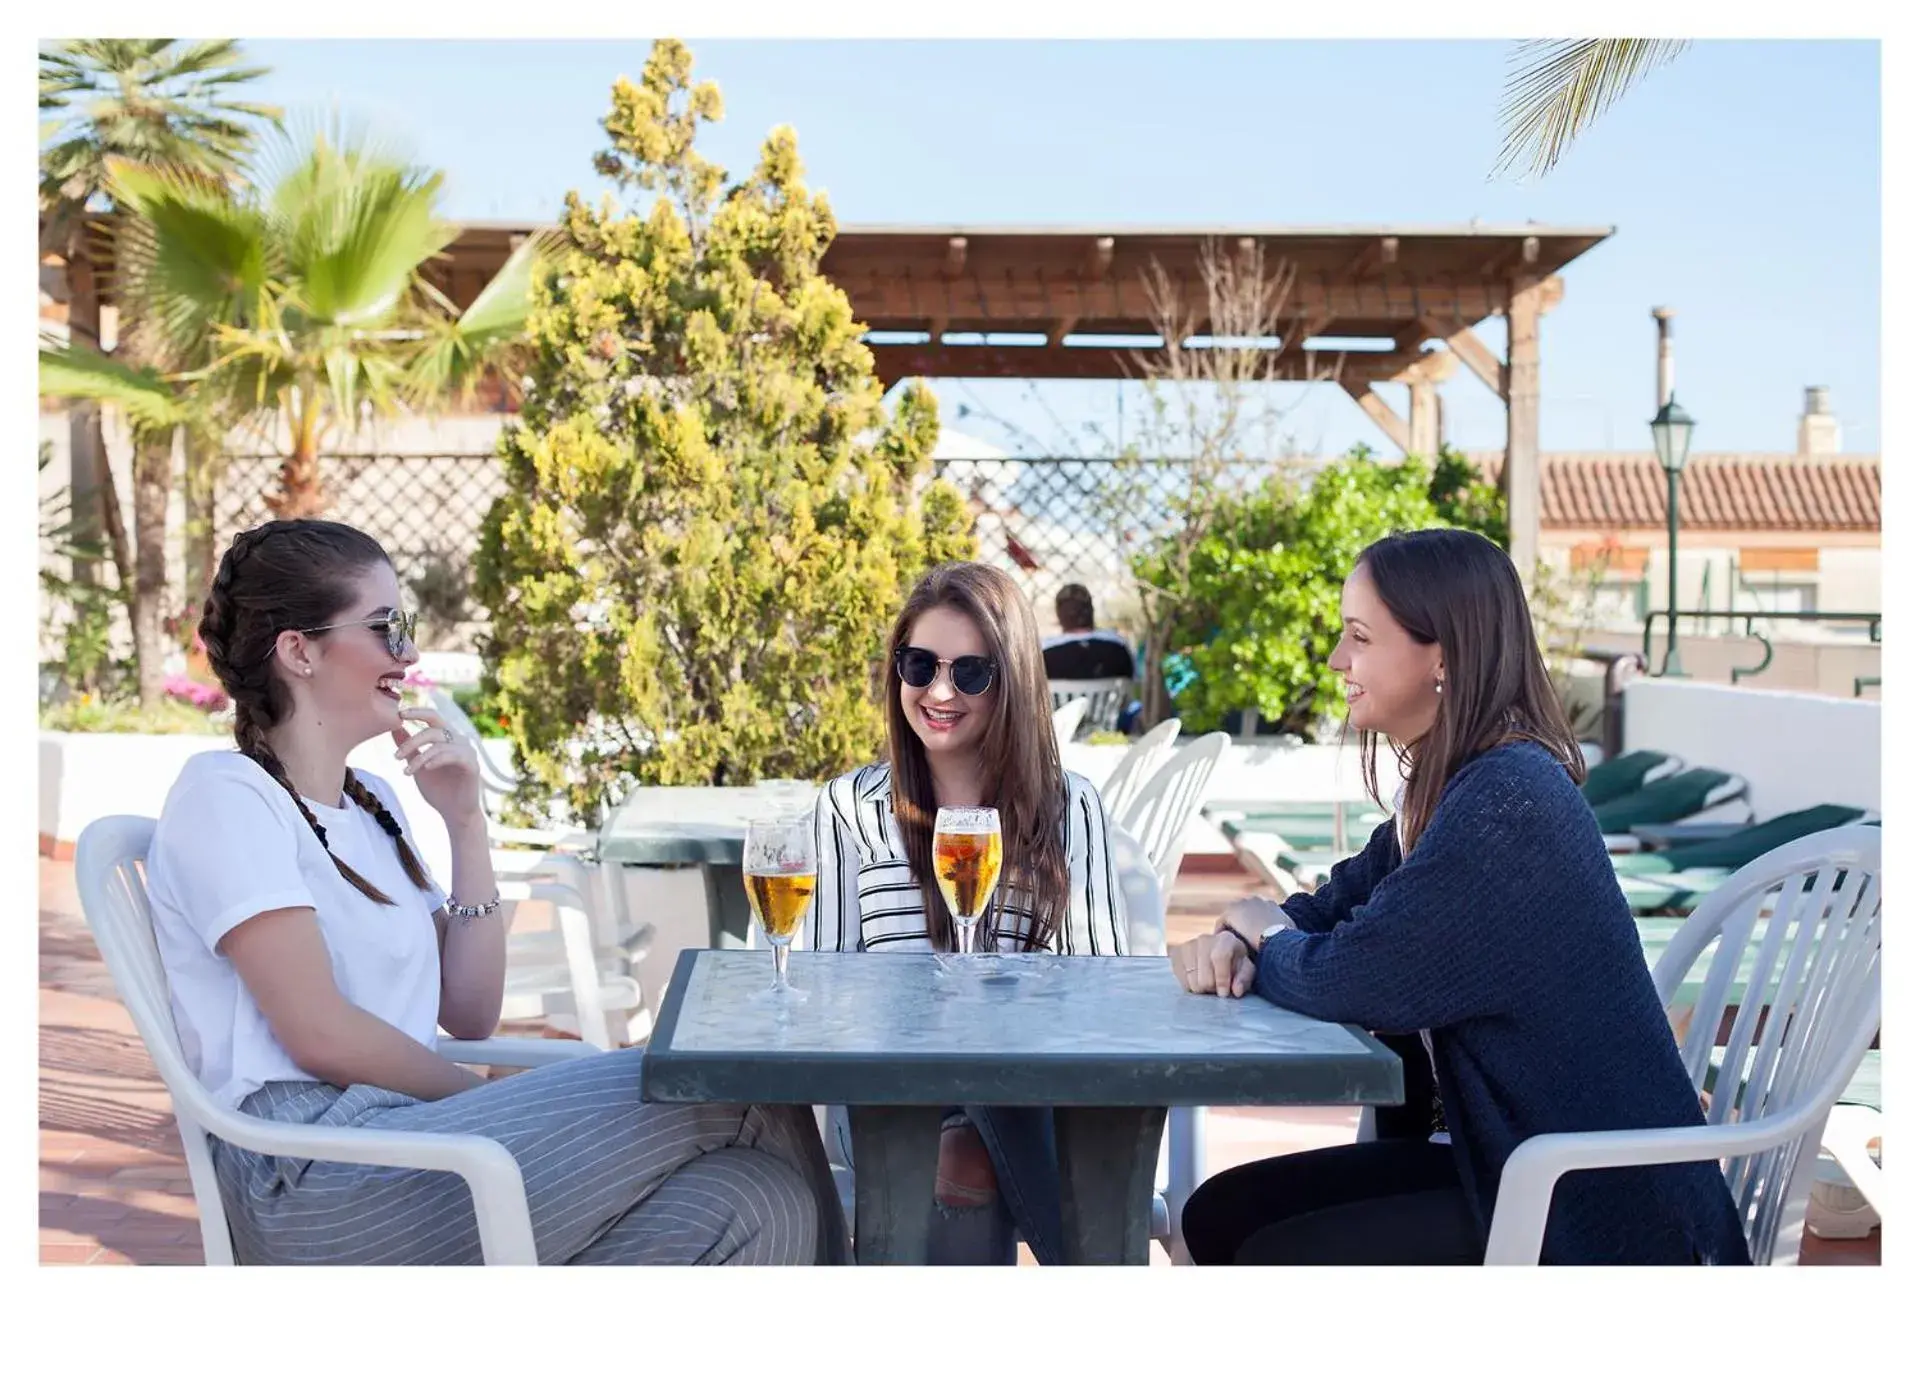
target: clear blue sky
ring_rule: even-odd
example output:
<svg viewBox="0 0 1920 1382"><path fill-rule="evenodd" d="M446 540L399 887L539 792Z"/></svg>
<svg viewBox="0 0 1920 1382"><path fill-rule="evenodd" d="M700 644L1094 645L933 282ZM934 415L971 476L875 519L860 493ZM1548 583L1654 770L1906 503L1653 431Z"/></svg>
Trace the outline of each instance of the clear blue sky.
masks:
<svg viewBox="0 0 1920 1382"><path fill-rule="evenodd" d="M1698 450L1791 450L1804 385L1829 384L1849 452L1879 450L1880 59L1874 42L1702 42L1622 100L1541 183L1490 182L1507 45L1469 41L1005 42L691 41L698 75L719 81L728 110L706 148L736 172L774 124L795 126L811 184L826 191L841 222L1182 224L1537 222L1617 226L1617 235L1565 271L1566 299L1543 323L1543 445L1549 449L1645 449L1653 398L1653 304L1676 308L1677 393L1699 420ZM274 69L260 93L298 115L338 103L449 174L448 214L460 218L551 219L568 188L597 189L591 165L612 80L640 72L648 44L620 41L255 41L248 52ZM1116 385L949 381L937 385L946 417L993 442L1011 439L979 412L1010 420L1059 450L1087 418L1113 426ZM1324 453L1358 440L1391 449L1346 395L1329 385L1309 388L1287 421L1301 448ZM1463 369L1445 388L1449 439L1468 448L1502 444L1499 402ZM1498 321L1483 329L1498 349Z"/></svg>

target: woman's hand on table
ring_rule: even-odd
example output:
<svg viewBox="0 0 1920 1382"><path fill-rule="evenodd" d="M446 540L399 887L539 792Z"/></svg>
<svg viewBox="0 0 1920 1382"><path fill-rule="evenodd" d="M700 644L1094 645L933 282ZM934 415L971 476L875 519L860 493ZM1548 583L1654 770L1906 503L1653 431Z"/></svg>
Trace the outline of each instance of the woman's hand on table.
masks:
<svg viewBox="0 0 1920 1382"><path fill-rule="evenodd" d="M1241 998L1251 989L1255 971L1251 949L1236 931L1226 929L1170 947L1168 957L1184 990L1191 993L1208 993L1223 997Z"/></svg>

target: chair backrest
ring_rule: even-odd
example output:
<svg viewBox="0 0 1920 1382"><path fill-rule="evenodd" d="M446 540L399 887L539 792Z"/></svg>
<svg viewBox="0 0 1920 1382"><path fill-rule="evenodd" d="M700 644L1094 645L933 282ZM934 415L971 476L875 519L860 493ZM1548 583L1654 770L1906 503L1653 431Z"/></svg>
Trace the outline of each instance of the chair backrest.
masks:
<svg viewBox="0 0 1920 1382"><path fill-rule="evenodd" d="M1089 702L1084 721L1091 729L1117 729L1120 715L1125 706L1130 682L1126 677L1083 680L1049 680L1049 688L1053 704L1057 708L1076 698L1084 698Z"/></svg>
<svg viewBox="0 0 1920 1382"><path fill-rule="evenodd" d="M232 1265L232 1242L207 1139L234 1118L217 1106L188 1064L172 1015L170 993L155 936L143 869L156 823L147 817L113 816L96 820L83 829L75 848L75 876L83 913L126 1007L169 1093L187 1161L199 1215L205 1258L209 1265Z"/></svg>
<svg viewBox="0 0 1920 1382"><path fill-rule="evenodd" d="M1701 902L1654 966L1653 981L1663 1005L1670 1005L1683 982L1703 970L1698 998L1685 1016L1682 1058L1696 1087L1705 1088L1727 1012L1732 1011L1720 1069L1714 1073L1708 1120L1716 1125L1820 1107L1821 1119L1799 1137L1758 1153L1729 1159L1724 1169L1756 1263L1796 1257L1826 1109L1839 1097L1880 1025L1881 831L1855 824L1796 839L1743 866Z"/></svg>
<svg viewBox="0 0 1920 1382"><path fill-rule="evenodd" d="M1131 955L1164 955L1166 951L1165 899L1154 863L1141 843L1123 828L1110 822L1108 828L1108 845L1119 889L1125 903L1128 921L1128 948Z"/></svg>
<svg viewBox="0 0 1920 1382"><path fill-rule="evenodd" d="M1217 731L1201 736L1180 750L1149 779L1117 823L1142 843L1160 878L1163 894L1170 896L1185 848L1186 831L1201 806L1209 780L1230 741L1228 734Z"/></svg>
<svg viewBox="0 0 1920 1382"><path fill-rule="evenodd" d="M1063 702L1056 701L1052 716L1056 743L1063 745L1072 740L1089 708L1090 703L1084 696Z"/></svg>
<svg viewBox="0 0 1920 1382"><path fill-rule="evenodd" d="M1132 744L1099 791L1109 818L1116 818L1130 806L1141 788L1172 750L1181 722L1178 717L1171 717L1150 729Z"/></svg>
<svg viewBox="0 0 1920 1382"><path fill-rule="evenodd" d="M437 686L427 688L428 699L435 710L439 712L450 728L472 741L478 753L481 783L485 791L497 797L512 793L518 785L511 777L502 773L485 752L483 738L471 718L450 693Z"/></svg>

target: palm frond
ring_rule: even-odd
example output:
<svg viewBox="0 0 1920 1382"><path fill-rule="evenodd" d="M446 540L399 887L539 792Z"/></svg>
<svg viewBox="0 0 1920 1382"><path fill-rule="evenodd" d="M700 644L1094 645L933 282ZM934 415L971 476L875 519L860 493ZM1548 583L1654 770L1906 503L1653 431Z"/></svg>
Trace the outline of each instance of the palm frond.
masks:
<svg viewBox="0 0 1920 1382"><path fill-rule="evenodd" d="M207 335L216 324L244 324L258 313L257 303L276 270L269 226L254 205L233 198L225 188L175 168L151 168L116 159L109 166L109 186L116 200L135 214L121 226L118 257L124 293L173 356L187 362L204 355Z"/></svg>
<svg viewBox="0 0 1920 1382"><path fill-rule="evenodd" d="M419 406L443 396L470 397L488 367L506 363L511 351L523 341L535 283L542 272L556 260L565 236L551 229L529 238L514 251L507 262L457 318L438 316L428 322L426 343L409 368L406 393Z"/></svg>
<svg viewBox="0 0 1920 1382"><path fill-rule="evenodd" d="M1521 164L1533 176L1543 176L1559 162L1574 140L1622 96L1654 70L1670 62L1690 45L1684 40L1616 39L1580 39L1576 40L1529 40L1515 46L1501 106L1503 149L1493 172L1496 177Z"/></svg>
<svg viewBox="0 0 1920 1382"><path fill-rule="evenodd" d="M139 433L167 432L187 421L191 411L172 385L154 367L135 368L79 345L59 350L41 349L39 356L39 393L45 397L89 400L118 407Z"/></svg>
<svg viewBox="0 0 1920 1382"><path fill-rule="evenodd" d="M175 164L211 176L233 176L243 161L256 123L278 125L282 116L276 107L235 99L235 89L265 73L265 68L243 65L237 41L127 40L88 39L62 42L40 50L39 108L61 114L42 129L42 187L52 182L71 184L73 196L83 199L101 188L96 168L112 155ZM50 170L47 157L50 147L58 147L66 167ZM76 144L91 157L73 157Z"/></svg>

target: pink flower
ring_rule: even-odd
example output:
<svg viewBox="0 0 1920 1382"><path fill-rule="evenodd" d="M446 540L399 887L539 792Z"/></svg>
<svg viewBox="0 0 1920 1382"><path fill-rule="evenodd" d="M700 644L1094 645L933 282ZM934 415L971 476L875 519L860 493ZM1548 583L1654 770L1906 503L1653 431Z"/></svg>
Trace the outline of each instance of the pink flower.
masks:
<svg viewBox="0 0 1920 1382"><path fill-rule="evenodd" d="M224 708L229 700L220 688L197 682L181 674L169 674L163 681L163 693L170 697L188 702L197 708L208 711L216 711Z"/></svg>

